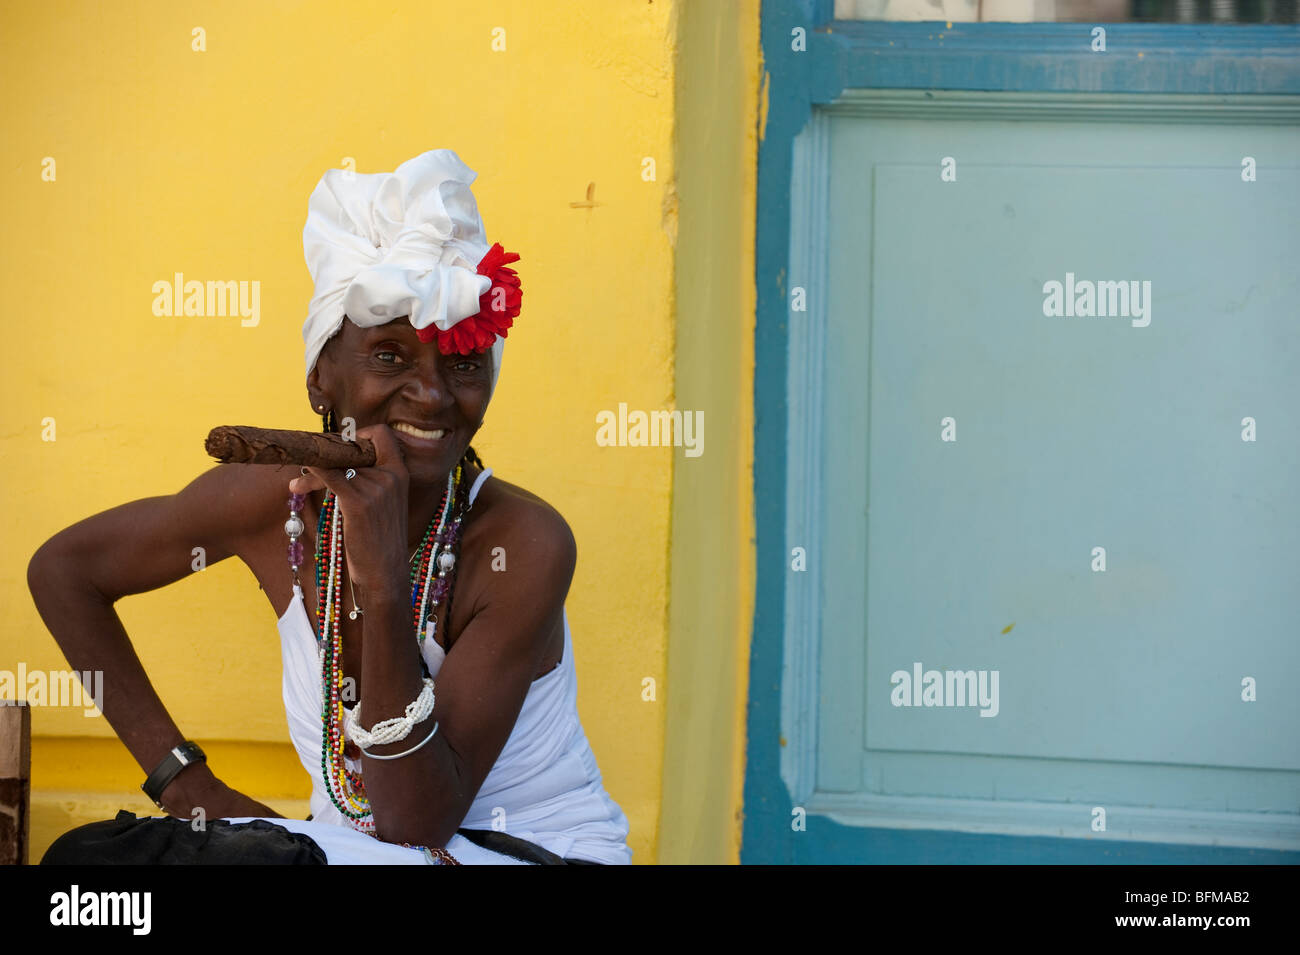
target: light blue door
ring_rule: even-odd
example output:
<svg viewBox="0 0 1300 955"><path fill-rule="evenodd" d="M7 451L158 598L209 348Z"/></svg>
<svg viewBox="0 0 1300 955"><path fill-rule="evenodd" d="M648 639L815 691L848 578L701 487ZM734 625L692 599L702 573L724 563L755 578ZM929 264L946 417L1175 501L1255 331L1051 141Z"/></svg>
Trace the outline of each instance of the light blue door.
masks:
<svg viewBox="0 0 1300 955"><path fill-rule="evenodd" d="M760 271L785 265L760 316L757 394L760 593L781 593L781 614L760 608L754 632L744 861L1296 861L1300 847L1300 540L1300 268L1300 96L1252 91L1160 93L1183 82L1193 52L1174 50L1145 81L1152 92L1125 91L1128 59L1115 65L1118 89L1066 96L1059 85L1088 85L1085 60L1033 67L1012 36L1001 54L1014 89L917 89L850 82L788 134L787 218L760 211ZM777 388L787 399L779 433L763 404ZM999 31L977 24L970 42L987 42ZM777 440L785 445L779 467L766 466ZM915 26L872 25L905 36ZM954 61L936 53L936 75Z"/></svg>

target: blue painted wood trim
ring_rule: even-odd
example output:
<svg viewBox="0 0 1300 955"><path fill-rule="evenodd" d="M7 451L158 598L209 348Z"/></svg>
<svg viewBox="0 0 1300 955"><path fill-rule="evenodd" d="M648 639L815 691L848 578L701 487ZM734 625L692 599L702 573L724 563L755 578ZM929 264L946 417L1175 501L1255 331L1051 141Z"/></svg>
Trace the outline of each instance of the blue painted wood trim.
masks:
<svg viewBox="0 0 1300 955"><path fill-rule="evenodd" d="M844 88L873 88L1082 92L1224 94L1300 94L1300 27L1287 25L1212 25L1121 23L980 23L837 21L814 27L812 19L790 13L782 18L780 8L791 4L779 2L764 4L764 65L772 75L774 92L778 75L801 89L811 103L831 103ZM807 32L807 51L791 50L791 29L802 26ZM1092 29L1098 25L1106 30L1106 52L1092 51Z"/></svg>
<svg viewBox="0 0 1300 955"><path fill-rule="evenodd" d="M759 147L756 250L755 415L754 476L757 568L757 596L751 644L741 862L746 863L953 863L1300 864L1300 853L1162 844L848 827L811 815L805 833L791 830L791 803L780 774L780 696L786 560L785 538L787 288L790 218L791 144L817 104L833 103L845 88L871 88L1221 94L1300 94L1300 28L1289 26L1237 26L1106 24L1108 53L1090 51L1091 24L976 24L831 22L832 0L763 0L761 39L768 85L768 111ZM807 30L808 51L796 54L789 48L792 27Z"/></svg>
<svg viewBox="0 0 1300 955"><path fill-rule="evenodd" d="M1112 841L1103 837L1088 839L973 834L960 832L846 827L809 815L807 832L787 832L788 859L766 858L760 847L742 849L743 863L842 864L1022 864L1223 865L1300 864L1300 853L1268 850ZM784 827L791 829L788 815Z"/></svg>

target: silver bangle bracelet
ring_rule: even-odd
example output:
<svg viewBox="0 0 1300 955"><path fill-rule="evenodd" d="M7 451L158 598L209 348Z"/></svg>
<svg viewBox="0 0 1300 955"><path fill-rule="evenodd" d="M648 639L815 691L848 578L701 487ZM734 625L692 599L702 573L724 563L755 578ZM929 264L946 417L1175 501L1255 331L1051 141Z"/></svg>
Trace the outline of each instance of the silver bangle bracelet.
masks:
<svg viewBox="0 0 1300 955"><path fill-rule="evenodd" d="M410 749L400 753L389 755L379 755L371 753L364 749L360 750L364 755L370 758L380 760L391 760L404 757L413 753L422 747L437 733L439 723L436 720L433 729L422 741Z"/></svg>

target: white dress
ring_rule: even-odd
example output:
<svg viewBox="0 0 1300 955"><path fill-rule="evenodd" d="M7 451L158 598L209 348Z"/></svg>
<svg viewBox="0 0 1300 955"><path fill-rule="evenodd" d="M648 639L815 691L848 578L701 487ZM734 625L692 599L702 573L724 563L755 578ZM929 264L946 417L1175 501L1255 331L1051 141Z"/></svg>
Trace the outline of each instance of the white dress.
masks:
<svg viewBox="0 0 1300 955"><path fill-rule="evenodd" d="M610 864L629 864L632 852L627 845L628 821L603 787L602 778L578 716L576 704L577 679L567 613L564 617L565 638L562 662L531 685L510 736L458 829L497 829L539 845L560 856ZM425 853L380 841L353 828L332 803L321 772L322 680L318 643L297 584L289 607L277 623L282 643L284 701L291 740L313 784L310 822L275 818L268 820L314 838L332 863L425 864ZM462 863L519 864L518 860L481 848L458 834L444 847ZM430 675L436 678L446 654L433 638L421 641L421 651ZM471 504L492 469L484 470L470 490ZM362 763L347 758L348 768L360 772Z"/></svg>

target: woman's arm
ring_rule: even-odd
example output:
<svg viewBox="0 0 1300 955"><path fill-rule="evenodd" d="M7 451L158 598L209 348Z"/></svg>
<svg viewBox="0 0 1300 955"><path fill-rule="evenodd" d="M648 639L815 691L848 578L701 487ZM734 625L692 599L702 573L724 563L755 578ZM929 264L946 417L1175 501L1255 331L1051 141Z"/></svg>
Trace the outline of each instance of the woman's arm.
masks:
<svg viewBox="0 0 1300 955"><path fill-rule="evenodd" d="M113 606L119 598L160 588L193 573L194 547L203 547L207 566L234 555L248 539L285 515L284 502L276 500L275 484L288 485L283 469L257 465L222 465L209 470L177 494L134 501L87 518L58 533L39 548L28 565L27 582L39 613L74 671L103 671L103 714L143 770L150 773L172 748L186 739L167 712L145 672ZM208 818L236 815L278 815L263 805L224 786L204 763L184 769L162 793L167 812L188 817L195 806L202 806Z"/></svg>
<svg viewBox="0 0 1300 955"><path fill-rule="evenodd" d="M493 574L470 619L440 669L435 686L436 703L431 717L397 743L371 748L381 755L403 752L425 738L437 720L438 733L414 754L394 760L364 759L365 780L378 835L386 841L443 847L460 825L510 736L555 627L562 625L563 606L575 567L576 549L570 528L559 514L542 505L520 505L514 520L498 522L492 540L510 555L509 573ZM410 600L399 599L366 605L360 701L364 704L363 725L368 729L380 720L400 715L421 689L421 673L412 638Z"/></svg>
<svg viewBox="0 0 1300 955"><path fill-rule="evenodd" d="M437 674L434 712L399 742L371 747L373 754L390 755L407 751L426 737L437 720L438 732L416 751L393 761L363 757L365 786L380 839L442 848L456 832L511 733L551 636L562 623L563 607L577 560L572 532L559 514L541 502L515 501L476 531L509 553L510 572L489 575L488 583L476 597L469 619ZM336 493L343 516L345 555L358 602L364 609L360 698L363 728L369 729L382 720L401 716L423 687L420 660L412 629L408 559L406 552L409 479L396 438L387 425L371 425L356 432L376 442L377 466L358 470L350 482L341 471L309 468L310 477L295 478L291 486L303 493L325 485Z"/></svg>

